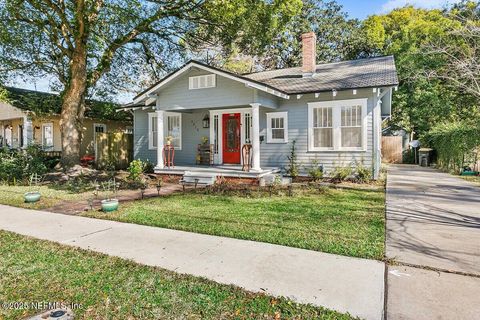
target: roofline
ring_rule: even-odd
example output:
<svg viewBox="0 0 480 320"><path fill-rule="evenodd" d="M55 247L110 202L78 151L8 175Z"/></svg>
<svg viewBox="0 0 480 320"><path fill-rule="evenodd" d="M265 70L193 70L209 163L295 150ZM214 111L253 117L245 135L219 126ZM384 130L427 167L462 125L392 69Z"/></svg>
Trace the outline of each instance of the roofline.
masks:
<svg viewBox="0 0 480 320"><path fill-rule="evenodd" d="M380 85L375 86L357 87L349 87L338 89L320 90L301 91L297 92L287 93L290 95L299 95L310 94L321 93L330 92L334 90L339 91L352 90L371 89L378 88L391 87L395 87L399 85L398 81L396 84Z"/></svg>
<svg viewBox="0 0 480 320"><path fill-rule="evenodd" d="M362 60L368 60L380 58L384 58L391 57L395 60L395 59L394 55L379 55L381 56L368 57L356 59L343 60L337 61L328 62L317 64L315 65L318 66L322 66L326 65L333 64L348 62L352 62ZM255 74L267 72L271 72L281 70L293 69L297 68L301 69L301 66L295 66L297 67L292 67L273 69L260 71L247 73L242 74L242 76L254 75Z"/></svg>
<svg viewBox="0 0 480 320"><path fill-rule="evenodd" d="M134 103L138 103L138 100L149 93L156 90L160 88L162 84L166 83L167 80L172 79L177 75L181 74L187 70L192 66L197 66L215 71L215 73L219 73L221 75L236 78L242 82L246 84L253 84L254 88L288 99L289 94L284 91L272 86L259 81L253 80L243 76L215 67L209 65L195 60L190 60L181 67L174 71L169 74L153 85L148 88L144 90L133 98ZM255 85L265 87L265 89L261 88L255 87ZM275 91L281 94L275 94Z"/></svg>

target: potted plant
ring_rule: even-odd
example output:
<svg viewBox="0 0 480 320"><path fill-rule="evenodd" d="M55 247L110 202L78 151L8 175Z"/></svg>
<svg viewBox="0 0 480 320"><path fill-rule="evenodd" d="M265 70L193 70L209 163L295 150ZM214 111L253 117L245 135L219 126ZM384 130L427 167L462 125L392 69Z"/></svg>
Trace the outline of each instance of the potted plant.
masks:
<svg viewBox="0 0 480 320"><path fill-rule="evenodd" d="M107 212L109 212L117 210L119 206L119 200L113 197L116 195L117 189L117 185L115 181L115 178L112 179L107 182L102 183L106 196L104 200L101 201L101 203L102 211Z"/></svg>
<svg viewBox="0 0 480 320"><path fill-rule="evenodd" d="M24 196L24 201L27 203L34 203L40 200L41 196L40 192L38 190L36 191L30 191L25 193ZM32 188L32 186L37 186L40 181L40 178L39 178L37 173L33 173L30 177L29 182L29 187Z"/></svg>
<svg viewBox="0 0 480 320"><path fill-rule="evenodd" d="M170 136L170 135L166 137L166 145L169 146L171 145L173 138L173 136Z"/></svg>

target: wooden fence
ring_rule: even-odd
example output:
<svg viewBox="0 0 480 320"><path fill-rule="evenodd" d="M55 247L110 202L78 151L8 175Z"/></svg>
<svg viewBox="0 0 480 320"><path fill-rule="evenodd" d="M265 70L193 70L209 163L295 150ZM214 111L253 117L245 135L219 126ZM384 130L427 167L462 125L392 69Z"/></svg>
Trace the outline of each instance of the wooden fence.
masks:
<svg viewBox="0 0 480 320"><path fill-rule="evenodd" d="M121 132L114 132L112 133L96 133L96 139L95 144L96 156L95 160L97 168L104 168L111 165L114 165L116 169L126 169L133 158L133 135Z"/></svg>
<svg viewBox="0 0 480 320"><path fill-rule="evenodd" d="M403 154L402 139L404 139L400 136L382 136L382 145L381 149L382 155L382 161L389 163L402 163Z"/></svg>

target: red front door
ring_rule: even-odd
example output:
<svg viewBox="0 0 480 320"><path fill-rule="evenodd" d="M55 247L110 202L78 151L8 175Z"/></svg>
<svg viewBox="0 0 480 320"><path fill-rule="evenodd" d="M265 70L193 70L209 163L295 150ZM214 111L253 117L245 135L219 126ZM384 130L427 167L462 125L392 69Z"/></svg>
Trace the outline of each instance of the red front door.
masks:
<svg viewBox="0 0 480 320"><path fill-rule="evenodd" d="M231 114L223 114L223 163L228 164L240 164L240 149L241 145L240 122L240 113L233 113Z"/></svg>

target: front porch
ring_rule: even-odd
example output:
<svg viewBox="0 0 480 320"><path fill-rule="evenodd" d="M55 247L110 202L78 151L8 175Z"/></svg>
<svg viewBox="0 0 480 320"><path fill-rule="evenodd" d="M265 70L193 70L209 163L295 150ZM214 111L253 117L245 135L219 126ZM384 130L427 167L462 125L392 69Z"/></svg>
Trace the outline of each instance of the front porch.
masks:
<svg viewBox="0 0 480 320"><path fill-rule="evenodd" d="M242 171L242 165L216 165L212 166L194 165L190 166L181 166L159 168L155 168L154 172L157 174L172 175L184 175L187 171L191 172L200 173L205 173L215 175L218 177L239 178L254 179L259 179L267 175L275 173L279 173L281 169L277 167L267 167L263 168L258 171L249 171L251 172Z"/></svg>

